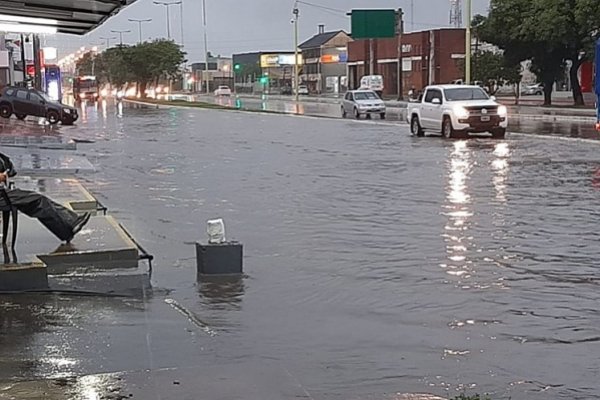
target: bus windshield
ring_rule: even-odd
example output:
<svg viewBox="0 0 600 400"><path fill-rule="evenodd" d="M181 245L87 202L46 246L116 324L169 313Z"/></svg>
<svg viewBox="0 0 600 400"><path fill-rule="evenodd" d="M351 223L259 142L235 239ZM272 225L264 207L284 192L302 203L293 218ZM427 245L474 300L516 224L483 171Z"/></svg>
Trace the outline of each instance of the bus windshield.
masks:
<svg viewBox="0 0 600 400"><path fill-rule="evenodd" d="M97 87L97 83L96 79L88 78L78 78L75 82L75 87L79 89L80 90L92 89L96 89Z"/></svg>

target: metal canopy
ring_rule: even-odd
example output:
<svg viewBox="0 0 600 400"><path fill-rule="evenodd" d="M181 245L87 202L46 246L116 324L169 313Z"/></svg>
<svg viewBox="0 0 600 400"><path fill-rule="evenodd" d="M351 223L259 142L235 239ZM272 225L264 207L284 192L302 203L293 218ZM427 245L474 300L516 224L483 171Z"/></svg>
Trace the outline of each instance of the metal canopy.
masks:
<svg viewBox="0 0 600 400"><path fill-rule="evenodd" d="M102 24L105 20L119 12L123 8L135 2L137 0L22 0L18 1L8 0L0 0L0 14L22 17L51 19L57 21L57 24L49 24L42 21L36 25L56 27L59 33L63 33L81 35L85 34Z"/></svg>

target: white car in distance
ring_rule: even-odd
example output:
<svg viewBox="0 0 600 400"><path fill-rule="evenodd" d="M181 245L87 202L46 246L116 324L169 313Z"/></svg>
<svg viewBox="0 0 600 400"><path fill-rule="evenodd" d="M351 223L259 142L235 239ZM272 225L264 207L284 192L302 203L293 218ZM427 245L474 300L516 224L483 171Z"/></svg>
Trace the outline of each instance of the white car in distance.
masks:
<svg viewBox="0 0 600 400"><path fill-rule="evenodd" d="M307 86L305 85L299 85L298 88L298 94L301 95L309 95L309 90Z"/></svg>
<svg viewBox="0 0 600 400"><path fill-rule="evenodd" d="M354 90L352 91L348 91L345 96L341 106L341 112L343 119L348 115L352 115L355 119L360 119L363 114L367 118L371 118L372 114L378 114L382 120L386 118L386 106L382 99L373 90Z"/></svg>
<svg viewBox="0 0 600 400"><path fill-rule="evenodd" d="M217 96L231 96L231 91L229 87L227 86L220 86L214 91L214 95Z"/></svg>

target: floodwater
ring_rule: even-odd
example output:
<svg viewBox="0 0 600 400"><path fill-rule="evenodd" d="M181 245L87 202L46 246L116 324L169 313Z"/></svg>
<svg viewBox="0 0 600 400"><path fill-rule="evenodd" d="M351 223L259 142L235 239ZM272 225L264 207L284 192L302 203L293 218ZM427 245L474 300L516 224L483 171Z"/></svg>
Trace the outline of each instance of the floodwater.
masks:
<svg viewBox="0 0 600 400"><path fill-rule="evenodd" d="M398 392L427 392L444 396L487 391L495 399L588 399L600 397L600 331L599 214L596 206L600 192L600 142L515 134L503 141L480 139L465 141L410 137L407 125L220 111L108 106L88 109L78 127L60 129L65 134L96 142L79 148L101 171L84 182L155 258L152 292L140 298L1 298L3 318L0 380L35 379L195 366L219 368L224 376L240 374L239 365L248 365L247 374L269 371L273 364L296 382L308 399L381 399ZM196 281L194 241L205 239L205 221L215 217L225 218L228 238L239 240L245 245L245 276L237 279ZM205 398L219 398L220 389L213 385ZM4 312L24 307L30 315ZM282 383L274 378L271 387L276 390Z"/></svg>

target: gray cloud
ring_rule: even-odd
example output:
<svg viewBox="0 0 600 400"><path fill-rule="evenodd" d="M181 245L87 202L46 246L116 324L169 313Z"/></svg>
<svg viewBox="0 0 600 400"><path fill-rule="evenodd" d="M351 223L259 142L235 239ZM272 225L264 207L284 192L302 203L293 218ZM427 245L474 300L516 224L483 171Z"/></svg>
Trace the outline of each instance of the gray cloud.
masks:
<svg viewBox="0 0 600 400"><path fill-rule="evenodd" d="M232 53L259 50L293 50L293 27L290 23L294 0L206 0L208 21L208 47L212 53L230 56ZM411 21L414 21L414 31L449 26L450 0L414 0L414 18L410 16L411 0L306 0L306 2L319 5L328 9L300 4L300 39L304 40L316 33L318 24L325 24L327 30L350 29L350 20L344 13L354 8L404 8L406 30L411 30ZM128 21L128 18L153 18L152 22L144 25L144 39L166 37L166 15L165 8L153 4L152 0L138 0L137 2L109 20L95 31L83 37L60 35L45 38L47 45L55 45L62 50L63 55L75 50L79 47L101 42L100 37L117 36L109 31L114 30L129 29L133 32L124 35L124 43L135 43L138 39L138 25ZM184 0L184 13L183 17L185 45L189 61L203 61L202 0ZM171 11L171 28L172 36L177 42L181 42L179 6L172 6ZM489 0L473 0L474 13L485 13L489 4Z"/></svg>

